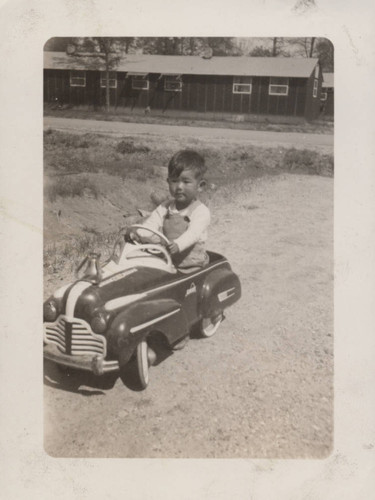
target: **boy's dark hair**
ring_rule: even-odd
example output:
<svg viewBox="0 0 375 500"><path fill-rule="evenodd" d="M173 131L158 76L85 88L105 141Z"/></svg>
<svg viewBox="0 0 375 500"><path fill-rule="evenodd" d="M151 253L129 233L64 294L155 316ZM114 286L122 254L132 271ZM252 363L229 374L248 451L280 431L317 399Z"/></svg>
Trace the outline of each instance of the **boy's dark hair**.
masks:
<svg viewBox="0 0 375 500"><path fill-rule="evenodd" d="M204 175L207 169L204 158L200 154L193 150L185 149L187 150L182 150L173 155L168 165L168 178L175 178L179 177L184 170L193 170L196 178L203 178Z"/></svg>

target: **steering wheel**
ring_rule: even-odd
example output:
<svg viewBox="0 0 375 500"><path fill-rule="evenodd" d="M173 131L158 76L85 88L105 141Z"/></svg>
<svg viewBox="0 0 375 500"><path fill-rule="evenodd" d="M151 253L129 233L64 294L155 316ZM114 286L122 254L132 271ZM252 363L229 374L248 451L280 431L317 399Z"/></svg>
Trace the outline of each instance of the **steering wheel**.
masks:
<svg viewBox="0 0 375 500"><path fill-rule="evenodd" d="M151 255L158 256L166 261L167 265L173 266L169 252L168 253L163 244L170 244L169 240L159 231L137 224L127 227L125 227L120 230L113 249L110 259L117 263L118 263L121 256L126 247L126 241L124 241L125 232L132 228L137 229L142 229L147 230L160 238L161 242L157 244L153 243L148 244L144 244L131 240L134 245L133 248L127 248L126 253L126 259L132 254L143 250Z"/></svg>
<svg viewBox="0 0 375 500"><path fill-rule="evenodd" d="M154 244L137 244L135 247L129 248L126 250L124 250L124 254L126 257L126 259L140 257L139 252L145 252L149 254L149 257L154 256L160 258L165 261L168 266L173 267L171 256L163 246Z"/></svg>
<svg viewBox="0 0 375 500"><path fill-rule="evenodd" d="M139 229L146 230L156 235L161 241L160 243L142 243L132 240L131 241L135 246L128 248L122 246L124 242L123 239L121 245L121 239L118 239L115 245L120 244L120 252L125 251L126 258L133 258L139 255L139 251L144 251L156 257L158 257L164 260L168 266L173 267L173 266L170 254L167 251L163 244L168 244L171 242L165 236L164 234L158 231L139 224L130 225L127 231L134 229Z"/></svg>
<svg viewBox="0 0 375 500"><path fill-rule="evenodd" d="M157 236L167 245L171 244L170 243L170 242L166 236L162 233L158 231L148 227L138 224L134 224L129 227L129 229L139 229L146 230L152 233Z"/></svg>

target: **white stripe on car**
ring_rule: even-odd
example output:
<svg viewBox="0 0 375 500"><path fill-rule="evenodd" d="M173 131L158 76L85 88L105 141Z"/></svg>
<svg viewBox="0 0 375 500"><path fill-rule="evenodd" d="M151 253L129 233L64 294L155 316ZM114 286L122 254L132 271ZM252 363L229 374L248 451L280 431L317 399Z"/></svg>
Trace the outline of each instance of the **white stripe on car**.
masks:
<svg viewBox="0 0 375 500"><path fill-rule="evenodd" d="M92 283L85 281L79 281L75 283L69 293L66 305L65 315L70 318L74 318L74 313L76 304L78 299L83 292L83 291L92 286Z"/></svg>
<svg viewBox="0 0 375 500"><path fill-rule="evenodd" d="M235 288L233 287L231 288L226 290L218 294L218 299L221 303L222 302L226 300L235 294Z"/></svg>
<svg viewBox="0 0 375 500"><path fill-rule="evenodd" d="M160 321L177 313L182 309L177 309L175 310L170 312L162 316L160 316L151 320L147 322L134 327L130 329L130 333L134 333Z"/></svg>

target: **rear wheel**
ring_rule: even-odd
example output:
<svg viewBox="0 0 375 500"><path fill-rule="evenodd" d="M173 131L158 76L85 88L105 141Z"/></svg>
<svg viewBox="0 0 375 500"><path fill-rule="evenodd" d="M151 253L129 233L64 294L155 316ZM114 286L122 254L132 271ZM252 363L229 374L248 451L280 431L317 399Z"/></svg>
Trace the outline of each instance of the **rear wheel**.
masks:
<svg viewBox="0 0 375 500"><path fill-rule="evenodd" d="M201 321L200 329L200 333L202 337L207 338L211 337L215 334L224 318L223 313L221 312L212 317L207 318L203 318Z"/></svg>

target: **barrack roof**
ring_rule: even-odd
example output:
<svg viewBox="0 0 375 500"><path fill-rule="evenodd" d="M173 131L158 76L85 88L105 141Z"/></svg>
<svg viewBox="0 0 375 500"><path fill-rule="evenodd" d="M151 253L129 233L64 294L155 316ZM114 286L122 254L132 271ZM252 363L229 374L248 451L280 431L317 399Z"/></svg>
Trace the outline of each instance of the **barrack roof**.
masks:
<svg viewBox="0 0 375 500"><path fill-rule="evenodd" d="M281 77L296 77L309 78L319 60L315 58L271 57L256 57L240 56L214 57L207 59L200 56L150 55L128 54L122 58L117 66L115 71L138 73L177 74L208 75L264 76ZM93 57L82 57L69 56L64 52L44 52L44 69L70 69L85 70L104 69L104 65L96 66Z"/></svg>

